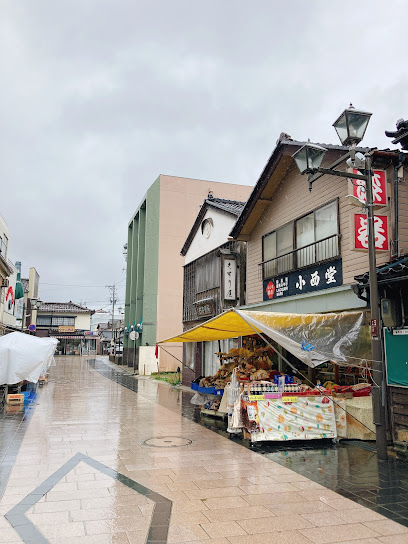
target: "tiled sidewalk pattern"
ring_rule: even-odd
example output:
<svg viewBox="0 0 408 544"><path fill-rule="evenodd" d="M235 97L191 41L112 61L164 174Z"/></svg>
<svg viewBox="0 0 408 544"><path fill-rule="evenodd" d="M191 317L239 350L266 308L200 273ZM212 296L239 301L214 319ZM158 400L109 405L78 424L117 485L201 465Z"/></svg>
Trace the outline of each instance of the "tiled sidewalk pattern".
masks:
<svg viewBox="0 0 408 544"><path fill-rule="evenodd" d="M189 542L215 544L255 544L259 543L326 544L338 542L360 544L408 544L408 528L384 517L263 456L242 447L162 406L154 400L133 392L102 376L89 367L85 360L78 358L61 358L52 370L50 383L42 390L0 504L0 543L22 542L19 536L3 516L78 452L82 453L162 495L173 502L168 543ZM51 543L60 544L122 543L129 544L145 542L153 510L152 501L106 476L84 463L80 463L36 503L27 515ZM184 436L194 442L188 446L175 448L152 447L142 444L150 437Z"/></svg>

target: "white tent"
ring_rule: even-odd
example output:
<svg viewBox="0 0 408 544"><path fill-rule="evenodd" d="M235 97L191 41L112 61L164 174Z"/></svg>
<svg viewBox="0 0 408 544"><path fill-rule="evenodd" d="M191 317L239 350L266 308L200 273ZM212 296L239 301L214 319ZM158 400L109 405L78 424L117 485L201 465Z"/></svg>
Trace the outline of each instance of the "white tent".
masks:
<svg viewBox="0 0 408 544"><path fill-rule="evenodd" d="M46 372L53 361L53 356L59 340L52 338L40 338L18 332L14 332L0 337L0 384L7 384L11 385L19 382L25 380L36 383L41 375Z"/></svg>

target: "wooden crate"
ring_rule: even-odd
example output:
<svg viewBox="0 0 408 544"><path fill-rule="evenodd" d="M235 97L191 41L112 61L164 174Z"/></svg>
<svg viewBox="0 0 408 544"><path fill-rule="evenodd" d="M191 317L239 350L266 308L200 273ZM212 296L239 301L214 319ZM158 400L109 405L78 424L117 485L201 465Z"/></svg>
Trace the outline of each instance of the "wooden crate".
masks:
<svg viewBox="0 0 408 544"><path fill-rule="evenodd" d="M9 406L24 405L24 394L8 394L6 398L6 404L11 405Z"/></svg>

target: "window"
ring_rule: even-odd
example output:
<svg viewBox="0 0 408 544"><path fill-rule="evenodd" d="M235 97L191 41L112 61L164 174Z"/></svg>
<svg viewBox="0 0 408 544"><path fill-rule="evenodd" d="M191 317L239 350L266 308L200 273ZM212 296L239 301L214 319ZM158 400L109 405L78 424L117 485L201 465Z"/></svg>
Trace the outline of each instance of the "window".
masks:
<svg viewBox="0 0 408 544"><path fill-rule="evenodd" d="M51 326L51 316L38 316L36 322L37 322L37 326Z"/></svg>
<svg viewBox="0 0 408 544"><path fill-rule="evenodd" d="M7 258L7 257L8 237L3 233L3 237L0 236L0 254L4 257L2 258Z"/></svg>
<svg viewBox="0 0 408 544"><path fill-rule="evenodd" d="M338 255L338 237L336 236L338 232L337 207L337 200L312 212L296 221L296 247L300 248L297 252L297 267L302 267L331 258Z"/></svg>
<svg viewBox="0 0 408 544"><path fill-rule="evenodd" d="M293 254L291 253L293 250L293 224L292 222L263 237L263 261L268 261L264 267L264 277L270 277L287 271L293 268Z"/></svg>
<svg viewBox="0 0 408 544"><path fill-rule="evenodd" d="M52 316L52 326L74 326L75 324L75 317L57 316Z"/></svg>
<svg viewBox="0 0 408 544"><path fill-rule="evenodd" d="M262 275L264 279L272 277L300 268L333 258L339 255L338 216L338 202L336 200L300 218L293 223L289 223L269 234L263 236L263 252Z"/></svg>

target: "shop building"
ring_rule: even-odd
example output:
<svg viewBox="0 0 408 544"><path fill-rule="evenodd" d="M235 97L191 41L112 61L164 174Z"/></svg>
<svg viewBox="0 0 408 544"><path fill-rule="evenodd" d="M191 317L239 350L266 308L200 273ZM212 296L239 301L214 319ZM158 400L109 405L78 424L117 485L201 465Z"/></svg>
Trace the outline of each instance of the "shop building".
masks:
<svg viewBox="0 0 408 544"><path fill-rule="evenodd" d="M70 301L66 303L56 302L43 302L39 308L36 323L36 332L37 336L46 337L53 337L58 339L57 354L62 355L80 355L97 351L97 335L91 335L91 317L94 311Z"/></svg>
<svg viewBox="0 0 408 544"><path fill-rule="evenodd" d="M4 334L7 325L9 321L8 316L4 313L8 314L7 308L10 295L9 288L13 286L10 284L10 278L15 272L15 268L9 260L8 257L9 233L8 225L0 214L0 334Z"/></svg>
<svg viewBox="0 0 408 544"><path fill-rule="evenodd" d="M284 312L307 313L336 311L367 308L367 302L359 297L355 276L368 270L367 231L361 207L355 205L357 198L350 198L354 190L358 196L358 183L352 184L345 178L324 175L313 184L313 189L309 192L307 179L300 175L292 156L304 143L287 138L279 140L231 234L234 239L247 242L247 308ZM395 218L392 155L378 151L373 154L373 166L377 191L376 221L376 232L377 266L390 262L395 236ZM322 144L328 149L326 160L329 164L346 153L347 147ZM408 247L408 229L400 229L400 252ZM406 224L407 209L401 204L397 219L400 224ZM407 182L406 177L400 184L400 199L406 198ZM339 167L348 168L343 162Z"/></svg>
<svg viewBox="0 0 408 544"><path fill-rule="evenodd" d="M228 241L229 234L244 206L244 202L215 198L209 193L202 206L181 251L181 255L185 258L183 288L183 330L188 330L217 315L228 309L245 303L245 265L246 261L245 242ZM202 375L213 375L220 366L217 352L228 352L230 348L238 345L238 339L228 339L219 341L184 344L183 359L183 383L187 385L194 379Z"/></svg>
<svg viewBox="0 0 408 544"><path fill-rule="evenodd" d="M160 351L158 362L155 356L155 345L158 340L173 335L182 329L183 317L183 273L184 257L180 255L180 249L185 241L202 203L210 192L217 198L226 198L245 202L252 188L246 186L161 175L150 187L132 217L128 226L125 313L125 329L123 359L124 363L146 374L157 371L158 364L161 370L172 370L178 367L183 356L181 344L171 345L168 350L171 354ZM130 335L133 330L136 334L134 341Z"/></svg>

